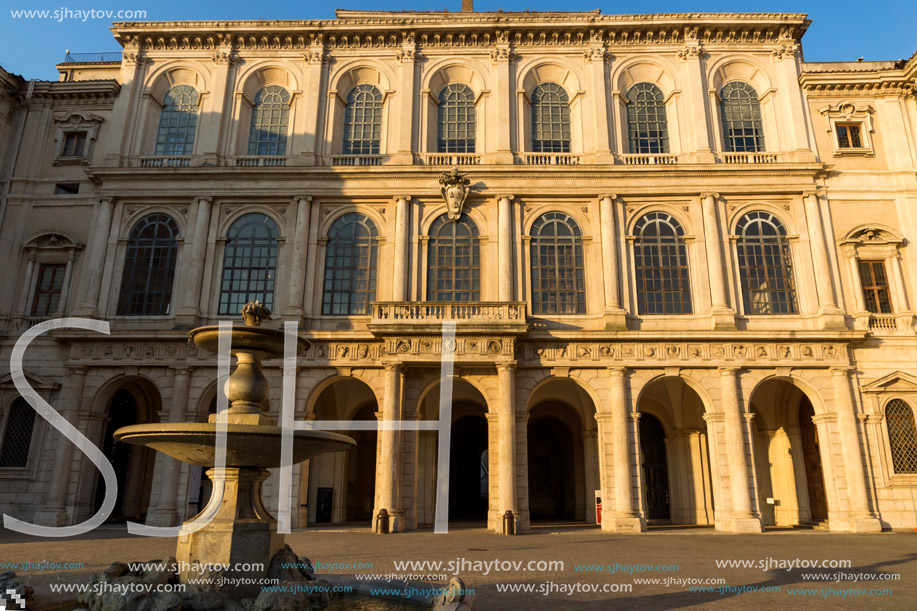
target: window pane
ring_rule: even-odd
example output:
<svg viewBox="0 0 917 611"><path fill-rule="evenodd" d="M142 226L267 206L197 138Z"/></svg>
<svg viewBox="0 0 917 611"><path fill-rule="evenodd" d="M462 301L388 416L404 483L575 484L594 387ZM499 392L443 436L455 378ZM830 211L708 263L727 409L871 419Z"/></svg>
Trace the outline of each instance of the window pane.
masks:
<svg viewBox="0 0 917 611"><path fill-rule="evenodd" d="M27 467L35 418L35 412L24 399L20 398L12 403L6 422L0 450L0 468L22 468Z"/></svg>
<svg viewBox="0 0 917 611"><path fill-rule="evenodd" d="M38 280L33 300L32 316L50 316L56 313L60 301L66 265L62 264L45 265L40 265Z"/></svg>
<svg viewBox="0 0 917 611"><path fill-rule="evenodd" d="M530 251L532 282L532 306L534 314L582 314L586 313L582 244L579 227L569 215L559 212L549 212L536 219L531 231Z"/></svg>
<svg viewBox="0 0 917 611"><path fill-rule="evenodd" d="M157 315L165 315L169 313L178 247L177 238L178 228L174 220L166 214L152 214L140 220L132 229L126 252L117 314L132 316Z"/></svg>
<svg viewBox="0 0 917 611"><path fill-rule="evenodd" d="M553 83L543 83L535 88L532 94L531 114L532 118L532 152L561 153L570 153L570 111L567 93L560 85Z"/></svg>
<svg viewBox="0 0 917 611"><path fill-rule="evenodd" d="M155 154L159 156L176 156L192 154L195 135L197 114L198 92L192 87L188 85L179 85L171 89L166 95L163 101L155 149Z"/></svg>
<svg viewBox="0 0 917 611"><path fill-rule="evenodd" d="M439 96L439 105L437 110L438 124L438 137L437 148L438 152L453 153L475 153L475 116L474 95L469 87L463 84L450 84L442 90Z"/></svg>
<svg viewBox="0 0 917 611"><path fill-rule="evenodd" d="M363 84L352 89L348 96L344 122L343 154L370 155L380 154L382 110L382 95L373 85Z"/></svg>
<svg viewBox="0 0 917 611"><path fill-rule="evenodd" d="M721 89L720 93L725 151L730 152L759 152L764 150L763 133L760 105L756 91L747 83L739 82L729 82Z"/></svg>
<svg viewBox="0 0 917 611"><path fill-rule="evenodd" d="M917 473L917 431L913 412L910 406L900 399L893 399L886 408L886 420L891 452L894 473Z"/></svg>
<svg viewBox="0 0 917 611"><path fill-rule="evenodd" d="M737 226L739 237L737 244L737 251L745 314L796 314L797 310L790 249L782 223L768 212L751 212L742 217Z"/></svg>
<svg viewBox="0 0 917 611"><path fill-rule="evenodd" d="M239 315L244 304L257 300L269 310L273 309L273 292L278 250L277 238L280 234L275 222L265 215L255 213L245 215L233 223L229 230L225 247L220 299L219 315Z"/></svg>
<svg viewBox="0 0 917 611"><path fill-rule="evenodd" d="M858 266L866 310L872 313L892 313L888 283L885 271L885 261L859 261Z"/></svg>
<svg viewBox="0 0 917 611"><path fill-rule="evenodd" d="M323 303L323 315L363 315L370 313L370 304L375 299L377 246L376 241L377 231L373 222L362 214L352 213L343 216L334 222L329 232L329 239L326 250Z"/></svg>
<svg viewBox="0 0 917 611"><path fill-rule="evenodd" d="M650 83L637 83L629 90L627 96L627 114L630 148L630 153L669 153L666 113L662 92L654 85Z"/></svg>
<svg viewBox="0 0 917 611"><path fill-rule="evenodd" d="M428 278L427 301L479 301L480 279L480 262L478 232L476 225L467 215L462 214L459 219L454 221L443 215L437 218L431 226L428 247Z"/></svg>
<svg viewBox="0 0 917 611"><path fill-rule="evenodd" d="M257 94L252 112L252 119L248 150L248 155L259 155L282 156L286 154L290 95L284 88L278 85L271 85L261 89Z"/></svg>

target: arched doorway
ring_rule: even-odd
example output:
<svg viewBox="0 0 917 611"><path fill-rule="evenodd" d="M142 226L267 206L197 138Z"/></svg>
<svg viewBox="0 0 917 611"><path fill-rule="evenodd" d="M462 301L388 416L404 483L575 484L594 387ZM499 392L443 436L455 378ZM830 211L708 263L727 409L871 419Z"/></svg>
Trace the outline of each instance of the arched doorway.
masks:
<svg viewBox="0 0 917 611"><path fill-rule="evenodd" d="M115 521L129 520L142 521L148 510L152 489L155 455L151 449L115 441L113 435L120 428L131 425L154 422L159 402L158 393L143 383L132 383L121 387L115 391L108 404L106 423L100 446L103 453L114 469L117 483L116 502L108 520ZM97 470L92 505L93 514L101 507L106 491L105 481Z"/></svg>
<svg viewBox="0 0 917 611"><path fill-rule="evenodd" d="M576 477L570 477L578 471L574 455L573 435L565 422L553 416L544 416L530 419L528 430L528 460L529 506L531 520L576 520Z"/></svg>
<svg viewBox="0 0 917 611"><path fill-rule="evenodd" d="M642 414L640 420L640 437L641 463L643 483L643 498L646 509L647 520L670 520L670 499L665 432L662 425L657 418L649 414Z"/></svg>
<svg viewBox="0 0 917 611"><path fill-rule="evenodd" d="M641 489L640 503L648 523L668 523L678 525L714 525L714 498L707 423L704 419L705 404L699 393L681 378L673 376L664 376L649 383L640 393L637 404L640 417L638 422L640 451L639 462Z"/></svg>
<svg viewBox="0 0 917 611"><path fill-rule="evenodd" d="M820 432L813 419L815 415L812 398L792 378L774 378L761 383L752 393L750 402L754 418L754 441L755 463L758 474L758 496L764 526L795 526L821 522L829 518L829 492L823 472L823 449L820 443Z"/></svg>
<svg viewBox="0 0 917 611"><path fill-rule="evenodd" d="M450 454L449 519L464 521L486 521L489 495L488 464L487 456L488 450L487 420L480 414L468 414L455 421L452 427Z"/></svg>
<svg viewBox="0 0 917 611"><path fill-rule="evenodd" d="M308 524L337 524L348 520L371 521L375 489L377 430L343 430L339 432L352 438L358 443L347 451L325 454L309 460L308 468L303 469L300 495L306 502ZM360 380L353 378L339 378L324 386L312 402L312 409L319 420L375 421L378 407L375 395L370 387Z"/></svg>

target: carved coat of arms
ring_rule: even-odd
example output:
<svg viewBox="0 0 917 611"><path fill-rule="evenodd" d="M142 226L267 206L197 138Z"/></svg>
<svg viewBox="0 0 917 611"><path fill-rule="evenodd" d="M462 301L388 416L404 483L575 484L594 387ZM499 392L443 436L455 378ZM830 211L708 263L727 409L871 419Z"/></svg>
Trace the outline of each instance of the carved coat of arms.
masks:
<svg viewBox="0 0 917 611"><path fill-rule="evenodd" d="M470 191L469 185L470 181L465 174L460 174L457 167L453 167L451 172L444 172L441 176L439 180L442 195L447 207L447 211L448 215L451 220L458 220L462 213L462 207Z"/></svg>

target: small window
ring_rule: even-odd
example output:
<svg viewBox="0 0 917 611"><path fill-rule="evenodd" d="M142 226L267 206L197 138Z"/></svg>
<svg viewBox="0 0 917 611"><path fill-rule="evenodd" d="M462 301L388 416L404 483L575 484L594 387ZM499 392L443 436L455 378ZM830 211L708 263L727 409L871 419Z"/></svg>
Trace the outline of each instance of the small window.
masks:
<svg viewBox="0 0 917 611"><path fill-rule="evenodd" d="M7 415L2 438L0 442L0 468L27 468L33 433L35 417L35 412L23 397L14 401L10 407Z"/></svg>
<svg viewBox="0 0 917 611"><path fill-rule="evenodd" d="M53 315L57 311L60 301L66 265L62 264L44 264L40 266L38 281L35 291L32 310L32 315L45 317Z"/></svg>
<svg viewBox="0 0 917 611"><path fill-rule="evenodd" d="M55 185L55 195L63 195L78 194L79 188L79 183L59 183Z"/></svg>
<svg viewBox="0 0 917 611"><path fill-rule="evenodd" d="M859 271L866 309L870 312L879 314L892 313L889 290L884 261L859 261Z"/></svg>
<svg viewBox="0 0 917 611"><path fill-rule="evenodd" d="M836 128L839 148L862 148L862 143L860 133L860 125L857 123L837 123Z"/></svg>
<svg viewBox="0 0 917 611"><path fill-rule="evenodd" d="M894 399L886 406L886 422L892 458L893 469L896 474L917 474L917 428L915 424L914 414L911 408L904 400Z"/></svg>
<svg viewBox="0 0 917 611"><path fill-rule="evenodd" d="M84 153L86 141L86 132L68 132L64 133L64 140L61 152L61 157L82 157Z"/></svg>

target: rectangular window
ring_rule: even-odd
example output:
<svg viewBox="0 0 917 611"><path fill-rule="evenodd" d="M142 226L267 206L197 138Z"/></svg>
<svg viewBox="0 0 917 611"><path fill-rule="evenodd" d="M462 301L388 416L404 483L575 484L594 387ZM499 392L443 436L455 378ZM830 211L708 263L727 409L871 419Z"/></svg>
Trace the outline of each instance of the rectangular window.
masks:
<svg viewBox="0 0 917 611"><path fill-rule="evenodd" d="M52 316L57 310L60 302L64 276L66 266L62 264L44 264L40 266L38 280L35 291L32 310L32 316Z"/></svg>
<svg viewBox="0 0 917 611"><path fill-rule="evenodd" d="M862 146L860 135L860 125L857 123L838 123L836 126L839 148L861 148Z"/></svg>
<svg viewBox="0 0 917 611"><path fill-rule="evenodd" d="M79 183L60 183L55 185L55 195L74 194L78 194L79 188Z"/></svg>
<svg viewBox="0 0 917 611"><path fill-rule="evenodd" d="M82 157L84 154L86 139L86 132L68 132L64 134L64 140L61 152L61 157Z"/></svg>
<svg viewBox="0 0 917 611"><path fill-rule="evenodd" d="M866 308L869 312L880 314L892 313L889 290L884 261L861 261L859 263L859 271Z"/></svg>

